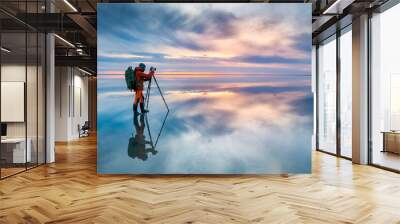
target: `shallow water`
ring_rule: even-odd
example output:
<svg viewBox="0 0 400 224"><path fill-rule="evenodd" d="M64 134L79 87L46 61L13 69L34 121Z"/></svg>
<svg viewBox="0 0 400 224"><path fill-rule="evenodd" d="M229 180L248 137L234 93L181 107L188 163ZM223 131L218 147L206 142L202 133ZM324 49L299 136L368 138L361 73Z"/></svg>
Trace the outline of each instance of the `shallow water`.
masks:
<svg viewBox="0 0 400 224"><path fill-rule="evenodd" d="M134 116L132 111L133 93L127 91L123 77L114 75L98 75L98 172L104 174L227 174L254 173L309 173L311 169L311 139L313 124L313 101L310 85L310 76L260 75L209 75L205 76L185 75L158 75L157 79L170 109L169 114L153 81L147 117Z"/></svg>

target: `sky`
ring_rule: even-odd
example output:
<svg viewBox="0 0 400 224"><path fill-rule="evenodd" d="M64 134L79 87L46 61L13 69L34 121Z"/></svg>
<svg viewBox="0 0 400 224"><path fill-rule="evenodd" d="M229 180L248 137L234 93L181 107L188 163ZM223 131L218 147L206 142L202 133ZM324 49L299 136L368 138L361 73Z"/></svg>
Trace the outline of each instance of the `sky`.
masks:
<svg viewBox="0 0 400 224"><path fill-rule="evenodd" d="M98 74L123 74L127 66L136 66L141 62L145 63L148 67L153 66L157 67L158 74L189 75L245 74L268 74L311 75L311 5L302 3L298 4L288 3L284 4L252 3L201 3L173 4L147 3L137 4L129 3L125 4L98 4Z"/></svg>

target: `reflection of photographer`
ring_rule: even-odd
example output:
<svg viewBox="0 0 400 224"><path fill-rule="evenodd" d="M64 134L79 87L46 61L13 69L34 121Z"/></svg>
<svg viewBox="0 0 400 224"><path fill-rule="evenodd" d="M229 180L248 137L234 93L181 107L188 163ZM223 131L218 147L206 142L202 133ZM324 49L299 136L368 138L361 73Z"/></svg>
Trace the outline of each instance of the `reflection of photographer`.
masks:
<svg viewBox="0 0 400 224"><path fill-rule="evenodd" d="M158 151L155 150L152 146L152 145L151 141L146 141L144 134L145 127L144 116L145 116L143 113L139 115L136 112L134 115L134 124L136 132L134 137L131 137L129 140L128 150L128 154L131 158L135 159L136 158L140 159L144 161L148 159L148 153L152 153L153 155L157 154ZM150 144L150 148L146 148L146 144ZM140 115L140 122L139 124L138 118Z"/></svg>

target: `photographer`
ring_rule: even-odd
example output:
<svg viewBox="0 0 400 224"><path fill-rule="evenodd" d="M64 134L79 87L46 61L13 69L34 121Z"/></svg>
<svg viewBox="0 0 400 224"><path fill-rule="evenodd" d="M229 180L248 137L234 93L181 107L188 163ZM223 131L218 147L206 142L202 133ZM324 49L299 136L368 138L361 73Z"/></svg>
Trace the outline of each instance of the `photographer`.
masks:
<svg viewBox="0 0 400 224"><path fill-rule="evenodd" d="M137 109L138 105L139 102L140 104L140 108L142 113L146 113L149 111L144 109L144 95L143 97L144 81L150 80L154 74L154 70L151 70L148 74L144 73L146 68L145 64L144 63L140 63L138 67L136 67L134 71L135 79L135 89L134 108L134 113L138 113Z"/></svg>

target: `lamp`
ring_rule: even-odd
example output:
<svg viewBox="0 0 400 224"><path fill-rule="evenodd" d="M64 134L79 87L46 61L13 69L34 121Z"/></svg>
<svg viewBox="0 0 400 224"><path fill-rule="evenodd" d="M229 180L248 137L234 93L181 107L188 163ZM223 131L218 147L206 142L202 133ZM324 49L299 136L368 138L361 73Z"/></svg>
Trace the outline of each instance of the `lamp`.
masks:
<svg viewBox="0 0 400 224"><path fill-rule="evenodd" d="M64 0L64 3L68 5L74 12L78 12L78 11L68 0Z"/></svg>
<svg viewBox="0 0 400 224"><path fill-rule="evenodd" d="M68 45L74 48L75 48L75 45L74 45L70 42L60 36L56 34L53 35Z"/></svg>
<svg viewBox="0 0 400 224"><path fill-rule="evenodd" d="M12 51L4 47L1 47L1 51L3 51L7 53L10 53Z"/></svg>

